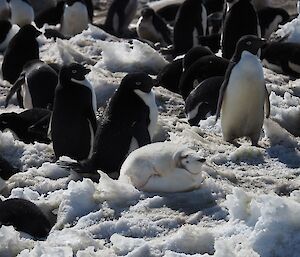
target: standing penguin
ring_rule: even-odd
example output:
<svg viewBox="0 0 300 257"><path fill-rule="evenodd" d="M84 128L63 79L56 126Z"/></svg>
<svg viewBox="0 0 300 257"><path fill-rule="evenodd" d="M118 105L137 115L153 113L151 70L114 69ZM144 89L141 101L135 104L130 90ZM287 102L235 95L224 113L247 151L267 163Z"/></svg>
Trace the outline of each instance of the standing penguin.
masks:
<svg viewBox="0 0 300 257"><path fill-rule="evenodd" d="M7 20L0 20L0 51L4 51L7 47L10 41L15 35L19 30L19 26L14 24L11 24L11 22Z"/></svg>
<svg viewBox="0 0 300 257"><path fill-rule="evenodd" d="M206 10L203 4L202 5L202 0L186 0L181 6L178 12L175 23L174 30L174 52L175 56L180 55L185 53L194 46L199 45L198 37L201 36L206 35L207 25L207 15Z"/></svg>
<svg viewBox="0 0 300 257"><path fill-rule="evenodd" d="M84 1L82 0L67 0L65 4L64 9L63 16L62 16L60 32L65 36L73 36L80 33L84 30L88 28L89 19L88 12L87 8Z"/></svg>
<svg viewBox="0 0 300 257"><path fill-rule="evenodd" d="M39 59L39 46L36 38L42 33L33 26L31 25L24 25L19 31L11 40L4 54L2 66L2 71L3 79L8 81L13 85L17 79L22 71L24 65L29 61L35 59Z"/></svg>
<svg viewBox="0 0 300 257"><path fill-rule="evenodd" d="M162 45L166 46L172 44L171 37L171 33L165 22L157 15L153 9L149 8L146 8L142 10L141 15L142 15L139 19L137 23L137 33L139 37L139 38L143 39L148 40L154 43L160 42Z"/></svg>
<svg viewBox="0 0 300 257"><path fill-rule="evenodd" d="M27 24L31 24L34 20L35 16L34 15L34 11L31 5L28 0L10 0L9 5L10 3L11 15L11 22L20 26L21 27Z"/></svg>
<svg viewBox="0 0 300 257"><path fill-rule="evenodd" d="M257 145L259 140L264 118L264 104L266 101L266 116L268 119L270 112L270 105L268 93L265 85L265 81L262 66L257 56L258 51L266 42L266 40L250 35L241 38L238 43L231 63L226 72L224 81L221 87L219 96L216 119L217 120L221 113L221 124L224 141L233 142L236 138L243 137L248 137L251 139L252 145Z"/></svg>
<svg viewBox="0 0 300 257"><path fill-rule="evenodd" d="M7 106L10 99L16 91L18 94L19 106L22 108L31 109L35 107L48 109L52 109L54 98L54 94L55 90L58 80L58 75L56 71L47 64L39 60L31 60L25 64L23 70L18 79L10 90L6 98L5 108Z"/></svg>
<svg viewBox="0 0 300 257"><path fill-rule="evenodd" d="M125 75L119 87L111 99L105 111L101 122L98 126L94 145L92 157L86 160L71 166L79 172L87 172L94 173L98 168L107 173L119 172L121 166L129 153L138 148L147 144L151 143L156 126L158 116L158 112L153 91L151 90L153 86L153 80L146 73L133 73Z"/></svg>
<svg viewBox="0 0 300 257"><path fill-rule="evenodd" d="M0 0L0 20L8 20L10 17L10 8L8 3L7 0Z"/></svg>
<svg viewBox="0 0 300 257"><path fill-rule="evenodd" d="M256 12L250 0L226 0L228 5L229 9L226 13L225 18L223 24L223 30L221 44L222 53L222 57L229 59L233 56L235 49L237 43L240 38L245 35L255 35L260 36L258 20Z"/></svg>
<svg viewBox="0 0 300 257"><path fill-rule="evenodd" d="M62 67L59 74L59 83L55 91L55 95L53 113L51 120L51 136L53 143L54 152L57 159L61 156L65 155L77 160L82 160L88 158L91 152L97 126L96 115L96 98L95 93L90 83L86 80L85 76L90 70L77 63L72 63Z"/></svg>
<svg viewBox="0 0 300 257"><path fill-rule="evenodd" d="M114 34L118 36L126 36L127 33L128 35L128 27L130 23L133 19L136 13L138 4L137 0L113 0L113 1L108 11L104 26L105 29L110 33Z"/></svg>

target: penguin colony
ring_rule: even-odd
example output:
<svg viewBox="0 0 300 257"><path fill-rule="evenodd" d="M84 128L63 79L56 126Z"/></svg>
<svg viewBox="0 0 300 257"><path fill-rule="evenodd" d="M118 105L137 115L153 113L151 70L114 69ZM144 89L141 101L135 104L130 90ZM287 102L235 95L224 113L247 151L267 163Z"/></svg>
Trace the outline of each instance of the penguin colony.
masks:
<svg viewBox="0 0 300 257"><path fill-rule="evenodd" d="M0 49L3 55L2 78L10 83L11 87L7 94L5 107L10 105L15 94L20 107L26 109L20 113L4 113L0 115L0 130L11 129L18 139L28 143L36 141L53 144L54 159L58 160L62 156L68 156L77 162L57 162L63 167L68 167L83 175L87 173L97 176L97 169L132 184L139 190L173 192L192 190L198 187L203 180L201 172L206 159L186 147L182 148L172 143L153 143L158 117L158 111L153 87L161 86L181 95L185 102L185 112L190 125L197 126L199 121L213 115L220 117L223 139L237 145L237 138L248 137L253 145L258 146L264 119L270 116L269 94L266 88L262 65L295 78L300 77L300 45L296 43L268 42L260 37L269 38L279 25L290 20L288 13L284 9L254 3L249 0L187 0L154 9L148 6L138 11L138 0L113 0L108 10L104 24L95 24L114 36L140 40L149 44L164 55L170 61L154 79L144 72L128 73L122 80L118 88L109 101L103 114L97 122L97 100L93 85L85 78L91 70L80 63L46 63L40 59L38 38L43 34L39 29L46 24L59 26L49 32L48 36L70 38L80 33L88 27L88 23L93 23L94 7L91 0L64 0L43 5L33 0L0 0ZM51 229L50 221L34 203L20 199L9 199L0 202L0 225L12 225L18 230L29 234L35 238L45 238ZM3 182L20 171L0 155L0 177ZM129 26L137 18L135 30ZM214 55L220 50L222 57Z"/></svg>

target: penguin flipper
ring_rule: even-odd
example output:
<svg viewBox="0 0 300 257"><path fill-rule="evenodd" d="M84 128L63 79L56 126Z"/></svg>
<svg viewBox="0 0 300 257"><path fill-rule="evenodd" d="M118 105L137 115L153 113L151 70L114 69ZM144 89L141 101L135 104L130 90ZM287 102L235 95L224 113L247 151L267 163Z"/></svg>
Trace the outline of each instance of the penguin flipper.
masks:
<svg viewBox="0 0 300 257"><path fill-rule="evenodd" d="M137 140L139 147L141 147L150 143L151 143L151 138L148 129L147 130L148 125L146 125L146 122L138 122L134 124L133 129L133 135L136 140Z"/></svg>
<svg viewBox="0 0 300 257"><path fill-rule="evenodd" d="M265 87L265 93L266 91L265 96L265 100L266 112L265 116L266 114L266 118L269 118L270 114L270 106L269 93L266 87L267 86L263 86Z"/></svg>
<svg viewBox="0 0 300 257"><path fill-rule="evenodd" d="M11 88L7 96L6 95L5 104L5 108L7 108L9 102L12 97L22 85L25 81L25 75L23 72Z"/></svg>
<svg viewBox="0 0 300 257"><path fill-rule="evenodd" d="M226 71L225 75L224 80L220 88L218 100L216 115L216 117L215 121L217 122L217 121L220 116L221 109L222 105L223 98L228 84L231 72L233 68L236 63L234 62L230 62Z"/></svg>

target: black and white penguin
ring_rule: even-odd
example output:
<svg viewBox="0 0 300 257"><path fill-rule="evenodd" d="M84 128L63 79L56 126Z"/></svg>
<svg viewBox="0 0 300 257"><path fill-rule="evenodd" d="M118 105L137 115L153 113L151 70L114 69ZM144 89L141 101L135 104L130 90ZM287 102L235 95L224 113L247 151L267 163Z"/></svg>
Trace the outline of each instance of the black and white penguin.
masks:
<svg viewBox="0 0 300 257"><path fill-rule="evenodd" d="M260 26L261 30L261 36L268 39L273 32L277 30L279 25L282 25L289 21L290 17L287 11L282 8L266 7L257 12Z"/></svg>
<svg viewBox="0 0 300 257"><path fill-rule="evenodd" d="M191 49L186 53L184 57L180 58L179 58L168 64L161 70L157 76L157 84L175 93L180 93L179 86L180 79L184 70L188 69L193 63L202 57L207 55L211 55L213 54L210 50L206 48L201 46L198 46Z"/></svg>
<svg viewBox="0 0 300 257"><path fill-rule="evenodd" d="M13 95L17 92L18 95L19 107L28 109L37 108L52 109L54 98L55 89L57 85L58 81L58 75L56 71L51 67L47 64L39 60L31 60L24 65L23 70L19 77L10 90L6 98L5 107L7 107L10 100Z"/></svg>
<svg viewBox="0 0 300 257"><path fill-rule="evenodd" d="M13 85L19 77L19 76L22 71L24 65L29 61L35 59L39 59L39 46L36 38L42 33L33 26L31 25L24 25L18 32L11 40L4 54L2 66L2 71L3 79L8 81Z"/></svg>
<svg viewBox="0 0 300 257"><path fill-rule="evenodd" d="M34 143L35 141L43 143L50 143L50 139L49 139L47 134L51 115L52 112L50 110L38 108L34 108L20 113L13 113L15 112L7 113L2 113L0 116L0 130L3 131L8 129L12 131L16 135L18 139L28 144L30 143Z"/></svg>
<svg viewBox="0 0 300 257"><path fill-rule="evenodd" d="M207 15L206 10L201 0L186 0L181 6L178 12L175 23L174 30L174 56L180 55L185 53L194 46L199 45L198 36L206 35L207 27Z"/></svg>
<svg viewBox="0 0 300 257"><path fill-rule="evenodd" d="M256 12L250 0L226 0L228 5L229 10L227 10L224 20L223 25L223 30L221 43L222 55L224 58L231 59L234 53L236 45L238 41L242 36L247 35L255 35L260 36L259 26L258 19Z"/></svg>
<svg viewBox="0 0 300 257"><path fill-rule="evenodd" d="M300 76L300 44L296 43L284 42L270 42L262 49L262 53L261 57L263 65L268 68L278 73L284 73L292 77L299 78Z"/></svg>
<svg viewBox="0 0 300 257"><path fill-rule="evenodd" d="M51 138L53 142L53 148L57 159L61 156L68 156L76 160L82 160L87 158L90 156L94 140L94 136L97 127L96 112L96 97L93 87L85 77L85 76L90 70L77 63L71 63L62 67L59 74L59 83L55 91L53 114L51 120Z"/></svg>
<svg viewBox="0 0 300 257"><path fill-rule="evenodd" d="M51 226L49 221L42 211L41 211L39 207L30 201L23 199L11 198L4 201L0 201L0 224L9 226L11 225L18 231L24 232L36 238L42 238L47 237L51 229Z"/></svg>
<svg viewBox="0 0 300 257"><path fill-rule="evenodd" d="M264 103L266 103L266 116L268 119L270 112L270 105L268 92L265 85L264 75L261 62L257 56L258 51L267 41L252 35L247 36L244 36L238 41L235 52L226 73L225 78L220 90L216 119L217 120L221 112L221 123L223 138L226 141L234 143L234 140L241 137L248 137L251 139L252 145L257 145L259 140L264 119Z"/></svg>
<svg viewBox="0 0 300 257"><path fill-rule="evenodd" d="M119 36L126 36L128 33L128 26L135 16L137 9L138 4L137 0L113 0L112 4L110 5L104 25L105 30L106 30L110 33Z"/></svg>
<svg viewBox="0 0 300 257"><path fill-rule="evenodd" d="M13 24L12 25L10 21L6 20L0 20L0 51L3 52L5 51L11 39L16 35L19 30L20 29L18 25Z"/></svg>
<svg viewBox="0 0 300 257"><path fill-rule="evenodd" d="M63 16L62 17L60 31L63 35L68 36L73 36L80 33L84 30L88 28L89 19L87 7L84 1L85 0L66 0L64 8Z"/></svg>
<svg viewBox="0 0 300 257"><path fill-rule="evenodd" d="M98 125L92 157L75 165L75 170L82 172L88 172L93 173L98 169L108 173L119 173L120 168L129 153L140 147L151 143L156 127L158 115L158 110L155 101L155 97L152 88L155 82L145 73L132 73L128 74L123 78L119 87L110 100L99 125Z"/></svg>
<svg viewBox="0 0 300 257"><path fill-rule="evenodd" d="M31 24L34 20L34 11L29 1L27 0L10 0L9 2L11 13L11 20L12 24L16 24L20 26L21 27L27 24Z"/></svg>
<svg viewBox="0 0 300 257"><path fill-rule="evenodd" d="M10 19L10 7L7 1L8 0L0 0L0 20L6 20Z"/></svg>
<svg viewBox="0 0 300 257"><path fill-rule="evenodd" d="M180 93L184 100L186 99L192 90L200 83L204 80L210 77L217 76L224 76L226 71L229 64L228 60L224 58L218 57L214 55L210 55L202 57L195 62L187 69L183 73L180 80L179 87Z"/></svg>
<svg viewBox="0 0 300 257"><path fill-rule="evenodd" d="M141 16L138 21L137 24L137 31L138 37L142 39L151 41L151 42L155 43L159 42L161 45L166 46L172 44L171 37L171 32L164 21L157 15L153 9L149 8L144 8L141 12Z"/></svg>
<svg viewBox="0 0 300 257"><path fill-rule="evenodd" d="M219 91L224 79L224 76L214 76L216 77L211 77L201 82L188 96L185 101L185 112L187 116L189 124L192 126L197 126L201 120L205 119L209 116L215 115L217 108L218 99L219 95Z"/></svg>

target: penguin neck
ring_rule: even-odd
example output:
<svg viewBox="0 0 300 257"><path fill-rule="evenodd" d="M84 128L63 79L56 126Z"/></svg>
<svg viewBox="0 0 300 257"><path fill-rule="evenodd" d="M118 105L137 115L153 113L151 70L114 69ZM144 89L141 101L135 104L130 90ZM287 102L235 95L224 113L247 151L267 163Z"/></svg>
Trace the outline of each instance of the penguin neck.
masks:
<svg viewBox="0 0 300 257"><path fill-rule="evenodd" d="M257 54L254 54L247 50L239 50L235 52L231 60L233 62L238 63L241 59L247 55L247 56L251 54L252 55L258 58Z"/></svg>

